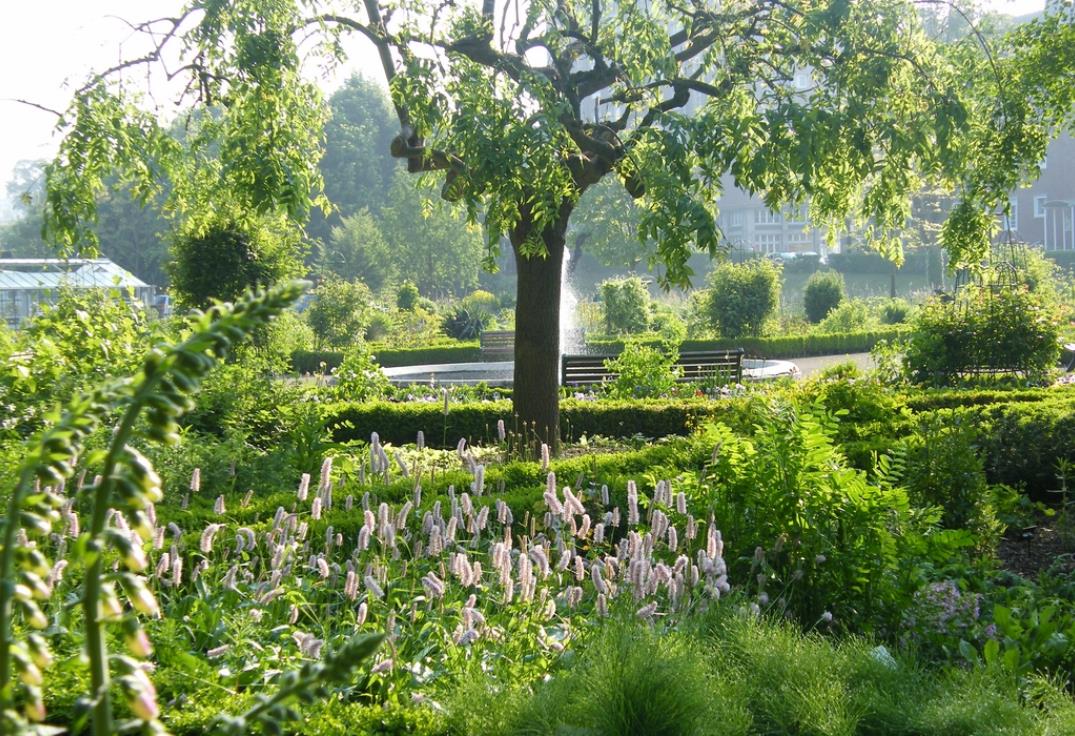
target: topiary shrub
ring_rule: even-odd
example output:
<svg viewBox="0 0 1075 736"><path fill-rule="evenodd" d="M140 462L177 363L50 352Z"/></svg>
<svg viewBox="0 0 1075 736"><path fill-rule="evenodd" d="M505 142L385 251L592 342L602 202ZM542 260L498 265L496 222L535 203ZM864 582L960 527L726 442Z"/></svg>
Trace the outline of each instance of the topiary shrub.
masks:
<svg viewBox="0 0 1075 736"><path fill-rule="evenodd" d="M834 271L817 271L808 279L804 291L804 309L807 319L812 323L817 324L827 317L843 300L845 295L844 280L841 274Z"/></svg>
<svg viewBox="0 0 1075 736"><path fill-rule="evenodd" d="M755 259L742 263L723 262L714 269L709 280L708 314L710 323L722 336L735 338L745 335L757 336L763 331L767 320L774 314L779 304L780 292L780 266L767 259Z"/></svg>
<svg viewBox="0 0 1075 736"><path fill-rule="evenodd" d="M648 328L650 315L650 296L641 278L635 276L626 278L610 279L603 281L598 288L603 307L606 330L608 334L636 333L643 332Z"/></svg>
<svg viewBox="0 0 1075 736"><path fill-rule="evenodd" d="M417 306L420 295L416 286L411 280L406 280L397 288L396 300L397 306L400 310L407 311L413 310Z"/></svg>

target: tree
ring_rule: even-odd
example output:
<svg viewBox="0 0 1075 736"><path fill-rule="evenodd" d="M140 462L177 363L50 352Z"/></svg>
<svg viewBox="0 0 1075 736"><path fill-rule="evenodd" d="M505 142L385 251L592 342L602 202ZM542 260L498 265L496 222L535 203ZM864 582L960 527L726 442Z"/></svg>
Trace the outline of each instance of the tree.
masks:
<svg viewBox="0 0 1075 736"><path fill-rule="evenodd" d="M397 276L396 260L375 218L364 206L352 215L343 217L339 225L332 228L328 242L321 246L320 265L322 272L328 271L347 281L359 279L370 286L374 291L379 291Z"/></svg>
<svg viewBox="0 0 1075 736"><path fill-rule="evenodd" d="M286 224L265 219L251 221L225 214L215 215L204 221L196 221L176 235L173 245L173 261L168 264L177 303L185 307L207 308L214 300L233 301L251 288L270 285L302 273L302 245L293 229Z"/></svg>
<svg viewBox="0 0 1075 736"><path fill-rule="evenodd" d="M739 263L723 262L710 273L708 308L710 322L723 336L735 338L747 335L757 336L761 334L767 321L772 317L779 305L781 280L779 267L769 259L761 258Z"/></svg>
<svg viewBox="0 0 1075 736"><path fill-rule="evenodd" d="M382 207L388 203L396 167L389 153L389 144L399 130L386 92L377 83L359 76L352 76L330 98L328 104L330 114L324 130L324 152L319 165L326 196L335 209L327 215L314 210L307 231L312 238L328 242L333 228L340 225L341 219L355 214L364 209L376 217ZM341 274L345 278L356 278L354 274Z"/></svg>
<svg viewBox="0 0 1075 736"><path fill-rule="evenodd" d="M560 275L567 230L580 195L606 177L617 177L639 204L641 236L653 242L663 286L688 283L691 249L720 252L714 205L724 175L774 208L809 201L814 219L839 224L851 213L870 223L870 234L898 252L897 231L907 218L908 196L926 175L964 193L941 235L956 260L970 260L988 249L992 210L1040 159L1048 135L1072 116L1075 31L1052 19L1015 32L1010 55L985 56L973 43L939 46L924 34L914 5L904 0L737 0L683 4L655 0L535 0L524 6L490 0L436 5L406 0L389 8L377 0L363 0L359 13L343 11L329 0L194 0L182 16L141 26L163 45L178 35L194 102L220 105L220 112L181 143L129 100L114 73L98 75L79 91L63 122L64 142L50 172L46 221L59 245L70 248L81 241L106 173L118 168L140 196L152 195L162 174L173 177L177 212L192 212L224 195L254 213L275 210L303 219L322 180L315 164L325 115L315 86L303 78L304 52L339 60L341 37L352 32L373 41L379 53L402 129L390 149L412 171L442 174L441 197L465 207L471 221L483 220L488 260L495 258L502 234L507 237L517 265L515 411L555 447L557 438Z"/></svg>
<svg viewBox="0 0 1075 736"><path fill-rule="evenodd" d="M458 296L476 287L482 263L483 246L480 228L466 222L464 214L443 202L431 201L429 192L423 192L416 188L414 179L399 173L395 179L389 197L390 204L381 210L381 225L397 272L412 279L423 296L432 297Z"/></svg>

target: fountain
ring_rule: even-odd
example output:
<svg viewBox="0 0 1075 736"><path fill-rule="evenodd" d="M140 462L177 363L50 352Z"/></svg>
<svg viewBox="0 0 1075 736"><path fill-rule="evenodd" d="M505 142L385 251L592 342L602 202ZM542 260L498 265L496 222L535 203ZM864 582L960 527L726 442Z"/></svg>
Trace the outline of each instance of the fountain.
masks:
<svg viewBox="0 0 1075 736"><path fill-rule="evenodd" d="M577 354L585 351L585 342L582 330L578 323L578 296L569 280L571 251L565 246L562 265L559 326L559 336L560 354Z"/></svg>

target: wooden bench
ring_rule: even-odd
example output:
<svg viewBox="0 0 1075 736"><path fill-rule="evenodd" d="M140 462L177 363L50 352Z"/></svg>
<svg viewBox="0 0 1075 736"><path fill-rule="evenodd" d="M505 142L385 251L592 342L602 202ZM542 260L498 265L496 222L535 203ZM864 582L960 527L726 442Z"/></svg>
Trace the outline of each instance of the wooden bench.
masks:
<svg viewBox="0 0 1075 736"><path fill-rule="evenodd" d="M715 379L738 383L742 381L742 363L745 352L743 348L722 350L714 350L683 352L675 364L680 370L679 383L695 383ZM561 386L586 386L599 384L615 378L617 374L605 368L605 361L613 359L618 356L564 355L561 362Z"/></svg>
<svg viewBox="0 0 1075 736"><path fill-rule="evenodd" d="M480 356L482 361L489 361L510 360L514 358L514 331L483 331L480 335Z"/></svg>

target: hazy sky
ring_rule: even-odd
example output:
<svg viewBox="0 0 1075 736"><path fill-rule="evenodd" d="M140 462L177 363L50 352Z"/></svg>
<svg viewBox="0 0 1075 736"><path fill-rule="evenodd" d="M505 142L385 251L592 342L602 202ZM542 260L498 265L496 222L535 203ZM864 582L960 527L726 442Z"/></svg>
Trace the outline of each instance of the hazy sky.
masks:
<svg viewBox="0 0 1075 736"><path fill-rule="evenodd" d="M25 99L60 111L66 106L71 90L84 82L91 69L103 69L144 48L144 41L132 32L124 20L137 21L174 14L184 4L183 0L4 0L0 17L0 109L0 200L4 200L6 184L18 160L50 158L56 148L51 131L56 119L53 115L13 101ZM325 85L331 89L338 85L342 77L356 70L379 80L380 70L371 51L356 41L352 64ZM1042 10L1045 0L985 0L984 5L995 10L1016 15ZM172 102L166 94L156 100L166 112Z"/></svg>

